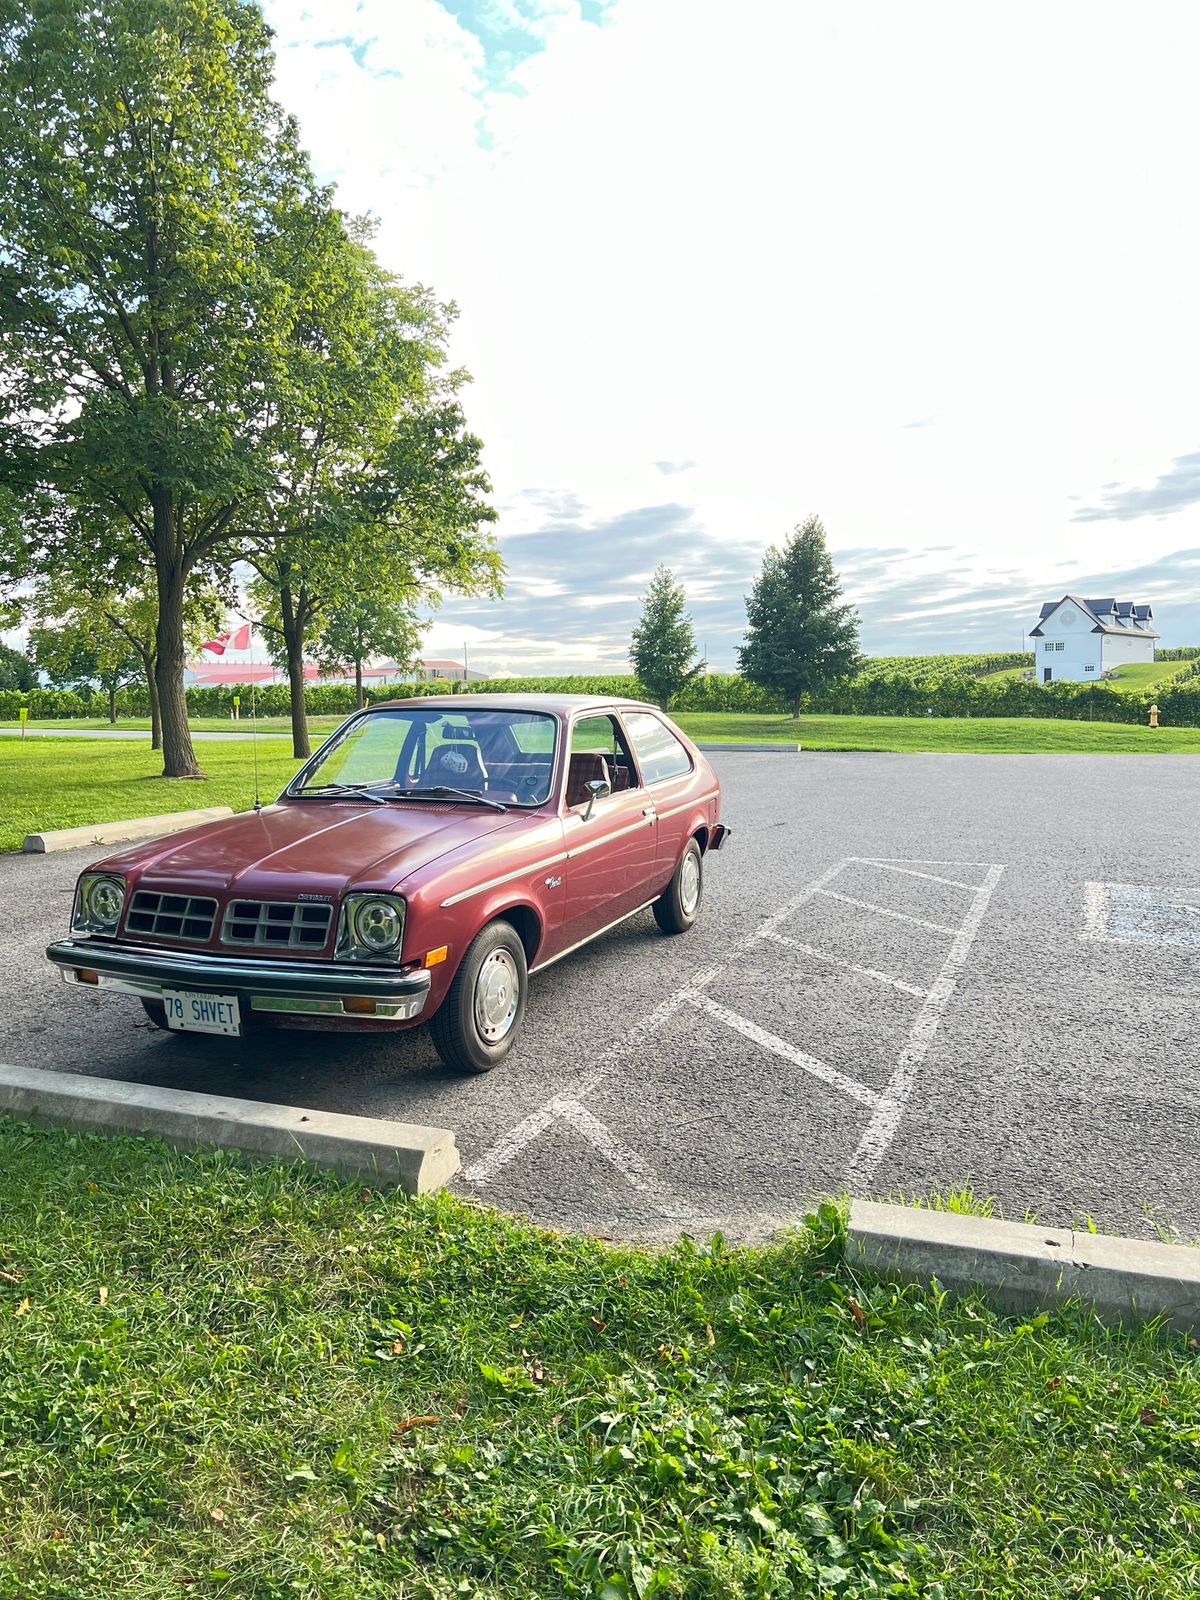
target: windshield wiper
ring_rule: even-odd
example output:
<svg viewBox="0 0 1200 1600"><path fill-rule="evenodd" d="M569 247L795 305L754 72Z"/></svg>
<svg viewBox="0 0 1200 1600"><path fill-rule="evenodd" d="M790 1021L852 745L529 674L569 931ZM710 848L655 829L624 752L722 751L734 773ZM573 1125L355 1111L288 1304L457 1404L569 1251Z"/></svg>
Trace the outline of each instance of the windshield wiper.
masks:
<svg viewBox="0 0 1200 1600"><path fill-rule="evenodd" d="M508 809L506 805L477 791L468 791L445 785L432 785L416 788L397 788L390 792L405 798L419 798L433 796L449 796L482 804L502 812Z"/></svg>
<svg viewBox="0 0 1200 1600"><path fill-rule="evenodd" d="M335 783L322 784L324 785L305 786L297 792L299 796L318 794L351 795L365 799L384 806L388 802L382 795L370 789L355 785Z"/></svg>

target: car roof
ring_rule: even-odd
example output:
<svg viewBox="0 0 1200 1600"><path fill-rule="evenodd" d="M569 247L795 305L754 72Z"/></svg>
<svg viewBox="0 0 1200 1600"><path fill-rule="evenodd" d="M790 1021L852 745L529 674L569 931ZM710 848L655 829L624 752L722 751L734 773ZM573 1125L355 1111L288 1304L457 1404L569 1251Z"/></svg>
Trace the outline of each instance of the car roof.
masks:
<svg viewBox="0 0 1200 1600"><path fill-rule="evenodd" d="M627 697L578 694L529 693L523 694L468 693L452 695L424 696L377 702L365 709L374 710L425 708L441 710L500 709L518 711L534 711L552 714L567 714L573 711L590 708L626 707L652 711L658 709L647 702Z"/></svg>

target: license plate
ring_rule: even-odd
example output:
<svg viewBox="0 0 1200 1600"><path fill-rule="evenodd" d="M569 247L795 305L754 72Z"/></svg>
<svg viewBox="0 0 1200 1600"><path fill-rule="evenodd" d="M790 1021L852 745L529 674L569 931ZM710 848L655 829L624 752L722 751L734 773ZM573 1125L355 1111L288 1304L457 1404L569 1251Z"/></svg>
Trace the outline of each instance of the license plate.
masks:
<svg viewBox="0 0 1200 1600"><path fill-rule="evenodd" d="M163 990L162 997L168 1028L179 1030L238 1036L241 1032L239 1004L236 996L181 991Z"/></svg>

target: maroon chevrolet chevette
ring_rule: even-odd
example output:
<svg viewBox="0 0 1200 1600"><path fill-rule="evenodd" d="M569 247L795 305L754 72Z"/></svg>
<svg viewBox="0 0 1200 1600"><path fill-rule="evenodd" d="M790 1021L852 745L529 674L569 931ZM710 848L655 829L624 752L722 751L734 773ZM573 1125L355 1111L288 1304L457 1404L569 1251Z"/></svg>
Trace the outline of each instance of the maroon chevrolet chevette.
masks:
<svg viewBox="0 0 1200 1600"><path fill-rule="evenodd" d="M258 1025L404 1029L428 1021L441 1058L457 1070L488 1071L510 1051L522 1023L529 976L648 906L667 934L688 931L701 911L705 857L725 840L719 783L700 750L651 705L583 696L477 694L391 702L351 716L299 771L273 805L112 854L83 873L78 883L70 936L47 950L69 983L137 995L154 1023L172 1029L236 1035Z"/></svg>

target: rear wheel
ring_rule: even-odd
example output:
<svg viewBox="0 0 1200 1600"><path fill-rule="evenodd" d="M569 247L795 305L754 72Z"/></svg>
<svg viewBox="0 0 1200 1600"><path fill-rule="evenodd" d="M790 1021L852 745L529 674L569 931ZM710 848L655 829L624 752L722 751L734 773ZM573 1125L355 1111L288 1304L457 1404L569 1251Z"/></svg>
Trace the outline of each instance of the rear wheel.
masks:
<svg viewBox="0 0 1200 1600"><path fill-rule="evenodd" d="M679 934L687 931L696 923L703 900L703 858L698 842L693 838L688 842L670 884L662 896L653 904L653 911L660 929L666 934Z"/></svg>
<svg viewBox="0 0 1200 1600"><path fill-rule="evenodd" d="M437 1051L445 1064L458 1072L488 1072L508 1055L519 1033L525 1010L528 982L524 944L510 923L500 920L483 928L468 948L443 1003L430 1021L430 1029Z"/></svg>

